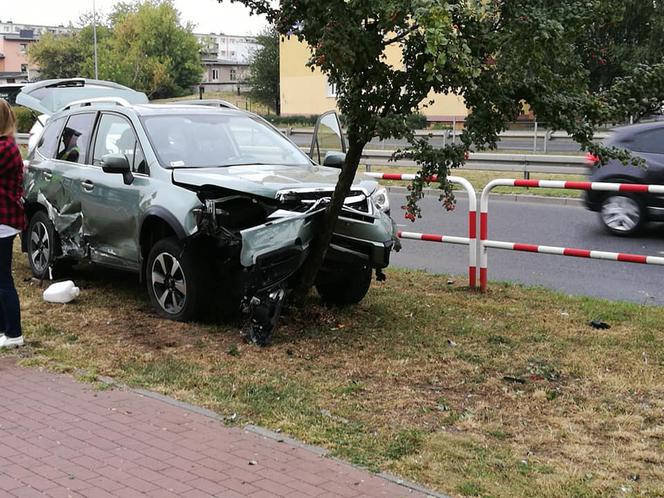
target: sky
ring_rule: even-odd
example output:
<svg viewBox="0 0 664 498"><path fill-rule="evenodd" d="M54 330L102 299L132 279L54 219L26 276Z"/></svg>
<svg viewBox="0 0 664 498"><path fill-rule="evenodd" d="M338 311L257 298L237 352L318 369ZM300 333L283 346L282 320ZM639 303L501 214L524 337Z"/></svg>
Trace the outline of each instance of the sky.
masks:
<svg viewBox="0 0 664 498"><path fill-rule="evenodd" d="M216 0L174 0L174 5L180 12L182 21L189 21L196 25L193 31L199 33L220 33L235 35L256 35L267 25L264 17L250 16L248 10L242 5L225 0L221 4ZM4 5L0 12L0 21L6 22L10 20L17 23L47 25L68 25L70 21L76 23L81 14L92 11L93 0L2 0ZM117 0L95 0L97 14L108 14Z"/></svg>

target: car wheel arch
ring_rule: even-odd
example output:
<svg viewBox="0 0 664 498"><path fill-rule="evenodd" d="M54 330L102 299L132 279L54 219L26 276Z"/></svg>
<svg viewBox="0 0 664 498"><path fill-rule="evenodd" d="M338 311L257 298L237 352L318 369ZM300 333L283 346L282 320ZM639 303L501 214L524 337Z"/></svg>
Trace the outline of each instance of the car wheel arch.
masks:
<svg viewBox="0 0 664 498"><path fill-rule="evenodd" d="M164 208L155 206L147 210L142 217L140 225L139 236L139 243L142 266L144 265L150 250L155 243L161 239L174 236L181 240L187 237L186 233L184 229L173 214Z"/></svg>

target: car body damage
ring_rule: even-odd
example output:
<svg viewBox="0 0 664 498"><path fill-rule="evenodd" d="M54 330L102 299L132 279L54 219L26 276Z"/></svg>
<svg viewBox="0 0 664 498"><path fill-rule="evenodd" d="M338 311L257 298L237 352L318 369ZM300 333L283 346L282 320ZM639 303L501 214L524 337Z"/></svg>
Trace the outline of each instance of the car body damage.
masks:
<svg viewBox="0 0 664 498"><path fill-rule="evenodd" d="M139 273L156 312L169 320L196 320L206 307L224 311L223 316L242 311L247 315L246 335L254 342L267 344L289 291L297 284L298 272L306 260L334 191L343 161L343 139L337 151L333 142L341 132L337 117L327 114L316 129L321 132L314 146L319 165L277 130L257 116L236 109L201 105L151 105L127 88L76 79L28 86L22 101L43 112L65 104L49 118L26 163L24 200L30 221L22 242L34 275L43 278L63 261L85 261ZM395 226L389 215L388 193L372 179L358 173L338 219L332 241L315 284L319 294L327 303L343 305L359 302L368 291L374 272L379 280L393 250L399 249ZM89 87L91 99L84 98Z"/></svg>
<svg viewBox="0 0 664 498"><path fill-rule="evenodd" d="M179 183L175 180L194 179L196 175L175 170L173 176L175 183L196 192L203 205L194 210L198 229L190 238L210 237L220 246L231 250L230 259L239 262L238 269L241 294L239 301L248 318L247 335L255 342L262 344L267 342L274 328L290 285L289 279L295 275L306 259L308 251L333 192L330 188L321 187L293 188L279 188L279 184L261 188L252 185L251 193L234 191L208 184L196 185ZM394 224L389 216L375 208L365 188L355 188L346 200L339 223L340 229L330 250L329 262L354 260L370 266L378 272L389 264L389 252L399 247ZM362 233L356 232L358 221L363 224ZM256 190L270 197L255 195Z"/></svg>

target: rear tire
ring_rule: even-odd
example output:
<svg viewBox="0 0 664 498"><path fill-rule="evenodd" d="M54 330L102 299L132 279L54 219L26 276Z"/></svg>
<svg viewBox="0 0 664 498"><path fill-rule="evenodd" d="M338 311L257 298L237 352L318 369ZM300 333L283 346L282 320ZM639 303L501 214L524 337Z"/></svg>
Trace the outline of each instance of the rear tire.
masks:
<svg viewBox="0 0 664 498"><path fill-rule="evenodd" d="M349 267L341 269L337 271L322 271L317 278L315 285L318 293L325 303L340 306L344 306L359 303L365 296L370 288L372 277L372 268L368 266L363 267Z"/></svg>
<svg viewBox="0 0 664 498"><path fill-rule="evenodd" d="M205 295L204 274L201 267L201 261L197 261L194 248L182 244L174 236L156 241L149 253L146 266L146 281L148 294L154 308L160 316L177 321L190 321L198 318L203 307L203 299Z"/></svg>
<svg viewBox="0 0 664 498"><path fill-rule="evenodd" d="M646 220L646 215L642 203L636 196L628 194L609 194L602 200L599 213L601 221L608 231L619 236L630 236L639 232L643 226Z"/></svg>
<svg viewBox="0 0 664 498"><path fill-rule="evenodd" d="M50 279L49 266L54 274L70 270L73 262L64 260L56 261L56 257L61 253L59 238L53 223L49 218L46 212L42 211L37 211L30 220L26 236L28 237L27 248L28 263L33 274L36 278L43 279Z"/></svg>

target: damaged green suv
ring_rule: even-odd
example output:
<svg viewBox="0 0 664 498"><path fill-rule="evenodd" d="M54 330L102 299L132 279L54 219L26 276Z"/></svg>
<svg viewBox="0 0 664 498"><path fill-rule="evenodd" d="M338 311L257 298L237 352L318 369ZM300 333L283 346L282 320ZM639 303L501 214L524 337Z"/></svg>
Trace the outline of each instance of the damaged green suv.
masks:
<svg viewBox="0 0 664 498"><path fill-rule="evenodd" d="M208 306L223 307L231 314L241 308L251 316L249 335L256 342L266 342L274 327L285 295L308 254L308 250L338 178L339 169L317 164L281 133L256 115L223 106L148 104L145 95L109 82L78 79L45 81L24 86L17 102L50 116L36 147L30 154L25 176L25 205L30 224L22 240L34 276L42 278L52 270L84 260L139 273L145 281L150 300L159 315L176 320L194 320ZM385 190L372 179L358 175L345 205L323 267L315 285L324 301L339 304L357 303L367 294L374 270L380 277L397 242ZM335 137L343 149L343 139L335 114L326 114L317 125L311 152L321 163L339 166L344 157L329 144Z"/></svg>

